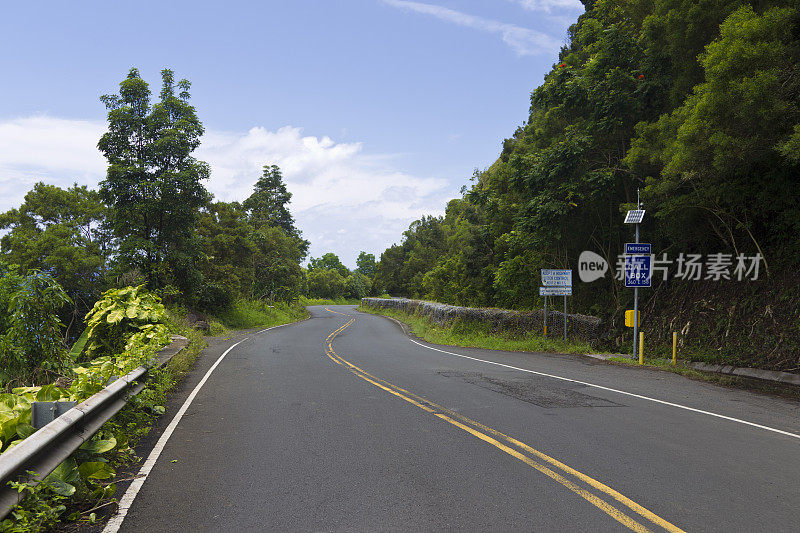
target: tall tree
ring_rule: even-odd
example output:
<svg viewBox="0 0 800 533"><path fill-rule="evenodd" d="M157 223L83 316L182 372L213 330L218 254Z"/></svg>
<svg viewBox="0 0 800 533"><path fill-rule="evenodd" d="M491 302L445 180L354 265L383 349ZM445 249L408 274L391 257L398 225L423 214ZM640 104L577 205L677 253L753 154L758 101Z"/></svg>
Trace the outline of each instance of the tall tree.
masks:
<svg viewBox="0 0 800 533"><path fill-rule="evenodd" d="M101 184L100 192L105 202L111 207L110 224L119 245L119 256L123 267L139 269L152 290L170 284L176 285L187 297L199 281L199 273L194 265L199 252L196 235L197 209L209 202L210 195L200 182L209 177L209 166L190 155L199 145L204 129L189 101L190 83L185 79L175 83L173 71L162 69L162 86L159 102L151 105L149 86L141 77L137 69L132 68L120 87L119 95L106 95L100 98L108 109L108 132L101 137L98 146L108 161L107 177Z"/></svg>
<svg viewBox="0 0 800 533"><path fill-rule="evenodd" d="M345 279L350 273L346 266L343 265L336 254L329 252L318 258L310 258L308 269L309 271L318 270L332 270L338 272Z"/></svg>
<svg viewBox="0 0 800 533"><path fill-rule="evenodd" d="M361 251L356 261L357 265L357 270L369 278L371 278L374 276L376 268L376 260L374 254L370 254L363 251Z"/></svg>
<svg viewBox="0 0 800 533"><path fill-rule="evenodd" d="M275 227L280 228L288 235L296 239L304 258L309 246L308 241L302 239L302 233L296 228L294 219L288 208L292 195L287 189L280 168L276 165L264 165L262 177L258 179L254 187L254 192L241 205L248 214L251 225L257 229L268 227Z"/></svg>
<svg viewBox="0 0 800 533"><path fill-rule="evenodd" d="M282 177L282 172L277 165L264 165L262 177L258 179L254 187L254 192L243 203L243 207L247 211L254 226L276 226L281 228L288 234L295 232L294 219L287 206L291 199L292 195L287 189Z"/></svg>

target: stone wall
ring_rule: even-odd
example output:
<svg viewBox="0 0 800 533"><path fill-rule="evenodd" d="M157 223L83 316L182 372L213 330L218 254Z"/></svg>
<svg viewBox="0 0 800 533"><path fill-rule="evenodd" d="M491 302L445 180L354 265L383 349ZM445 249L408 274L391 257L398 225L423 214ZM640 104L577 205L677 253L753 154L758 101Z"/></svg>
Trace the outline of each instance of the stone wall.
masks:
<svg viewBox="0 0 800 533"><path fill-rule="evenodd" d="M458 318L488 324L492 332L502 331L516 333L531 331L542 332L544 321L544 310L518 311L489 308L479 308L461 307L433 302L400 298L393 299L373 298L362 298L361 303L365 306L398 310L427 317L437 324L442 325L451 323ZM602 322L599 318L585 315L567 314L567 331L569 339L590 342L595 342L600 338ZM548 309L548 337L563 338L564 313Z"/></svg>

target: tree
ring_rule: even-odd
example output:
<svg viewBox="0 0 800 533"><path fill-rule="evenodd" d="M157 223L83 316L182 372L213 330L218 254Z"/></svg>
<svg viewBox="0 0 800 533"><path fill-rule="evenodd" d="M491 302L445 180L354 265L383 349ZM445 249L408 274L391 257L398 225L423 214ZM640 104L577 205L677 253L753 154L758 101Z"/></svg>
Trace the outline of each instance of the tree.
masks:
<svg viewBox="0 0 800 533"><path fill-rule="evenodd" d="M173 71L162 69L162 86L159 102L151 105L149 85L140 77L138 69L132 68L120 87L119 95L106 95L100 98L108 109L108 132L101 137L98 147L109 162L106 179L101 184L100 191L103 199L111 208L109 221L119 247L119 258L123 267L138 269L144 276L150 289L157 289L173 283L188 296L200 280L195 264L199 251L196 235L197 209L208 203L210 196L200 182L209 177L209 166L190 155L199 145L204 129L193 107L188 103L190 83L184 79L175 84Z"/></svg>
<svg viewBox="0 0 800 533"><path fill-rule="evenodd" d="M309 245L308 241L302 239L302 233L294 226L294 219L287 207L293 195L288 191L284 182L280 168L276 165L269 166L265 164L262 176L255 184L253 193L243 202L242 206L248 214L251 223L255 228L268 227L279 227L288 235L296 238L304 258Z"/></svg>
<svg viewBox="0 0 800 533"><path fill-rule="evenodd" d="M303 254L295 238L287 235L282 228L268 226L253 228L246 213L238 203L216 202L202 211L199 224L199 232L203 258L199 265L204 280L197 293L196 304L202 309L214 310L225 307L238 298L268 299L286 301L295 299L299 294L302 277L300 264Z"/></svg>
<svg viewBox="0 0 800 533"><path fill-rule="evenodd" d="M343 265L337 255L333 253L327 253L319 258L315 258L311 257L309 263L308 270L311 271L319 269L326 270L332 270L338 272L341 277L345 278L350 274L349 269Z"/></svg>
<svg viewBox="0 0 800 533"><path fill-rule="evenodd" d="M39 270L52 276L74 302L72 318L82 318L103 290L107 282L104 278L109 251L109 236L104 227L108 208L101 201L99 193L77 184L67 189L39 182L27 193L22 206L0 215L0 229L10 230L0 241L2 257L6 264L17 264L22 271Z"/></svg>
<svg viewBox="0 0 800 533"><path fill-rule="evenodd" d="M705 81L697 85L683 105L653 124L641 125L626 162L635 170L644 173L652 164L660 175L649 180L646 194L660 222L659 226L670 240L687 248L708 248L721 245L732 252L761 253L764 257L795 260L800 249L797 239L786 239L785 235L796 235L800 230L797 155L786 150L800 130L800 76L800 49L797 36L800 29L800 10L789 8L772 7L758 14L748 5L734 11L721 25L719 37L707 45L699 63L705 74Z"/></svg>
<svg viewBox="0 0 800 533"><path fill-rule="evenodd" d="M274 300L289 301L297 298L302 282L302 271L299 264L305 252L298 246L297 239L286 234L280 227L269 227L255 230L251 237L254 244L259 253L253 257L254 267L254 281L252 297L257 298L267 298Z"/></svg>
<svg viewBox="0 0 800 533"><path fill-rule="evenodd" d="M370 279L374 276L376 268L376 260L374 255L361 251L356 261L357 265L357 271L361 273Z"/></svg>
<svg viewBox="0 0 800 533"><path fill-rule="evenodd" d="M254 261L259 252L251 237L253 231L241 206L235 203L215 202L201 211L198 224L198 232L203 256L198 266L202 273L202 283L196 294L196 303L199 308L206 310L213 310L226 307L238 298L251 296L254 282Z"/></svg>
<svg viewBox="0 0 800 533"><path fill-rule="evenodd" d="M346 297L360 299L369 295L371 291L371 284L369 279L365 275L358 271L354 271L345 279L346 291Z"/></svg>
<svg viewBox="0 0 800 533"><path fill-rule="evenodd" d="M287 189L282 177L281 169L276 165L264 165L263 173L254 186L254 192L243 203L243 207L247 212L253 225L257 227L266 226L280 227L288 234L295 232L294 219L287 207L292 195Z"/></svg>
<svg viewBox="0 0 800 533"><path fill-rule="evenodd" d="M46 382L65 372L68 358L61 332L63 324L58 315L59 309L71 303L69 298L60 285L48 274L34 270L21 275L16 266L9 267L0 262L0 358L0 384L5 386L11 381L17 380L19 384Z"/></svg>
<svg viewBox="0 0 800 533"><path fill-rule="evenodd" d="M347 290L345 278L339 274L336 270L330 270L318 268L308 272L307 279L308 295L313 298L337 299L341 298L345 295Z"/></svg>

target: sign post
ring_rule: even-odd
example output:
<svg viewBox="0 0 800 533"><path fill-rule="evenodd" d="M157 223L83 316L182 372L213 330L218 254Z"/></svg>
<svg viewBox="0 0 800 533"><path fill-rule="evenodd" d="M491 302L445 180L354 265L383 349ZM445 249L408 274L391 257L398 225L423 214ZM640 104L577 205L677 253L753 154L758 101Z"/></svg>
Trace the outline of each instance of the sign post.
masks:
<svg viewBox="0 0 800 533"><path fill-rule="evenodd" d="M547 295L556 296L560 295L564 297L564 340L567 341L567 296L572 296L572 271L568 269L541 269L541 275L542 287L539 288L540 296L544 296L545 300L545 337L547 326Z"/></svg>
<svg viewBox="0 0 800 533"><path fill-rule="evenodd" d="M637 206L635 210L628 211L624 222L628 224L635 224L635 243L626 243L625 268L624 274L625 286L634 288L634 331L633 356L636 357L637 351L639 318L638 309L638 287L651 287L651 244L639 243L639 226L643 219L645 212L642 208L637 189Z"/></svg>
<svg viewBox="0 0 800 533"><path fill-rule="evenodd" d="M547 334L547 296L545 293L544 298L544 335L546 338Z"/></svg>

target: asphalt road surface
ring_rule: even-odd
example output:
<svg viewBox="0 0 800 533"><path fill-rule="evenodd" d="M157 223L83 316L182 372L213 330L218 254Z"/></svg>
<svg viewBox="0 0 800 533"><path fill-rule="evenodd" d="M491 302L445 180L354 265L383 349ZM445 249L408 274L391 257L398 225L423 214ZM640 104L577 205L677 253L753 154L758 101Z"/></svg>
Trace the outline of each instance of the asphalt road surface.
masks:
<svg viewBox="0 0 800 533"><path fill-rule="evenodd" d="M121 523L121 532L211 531L425 531L797 531L800 527L800 403L686 379L673 374L611 365L580 356L502 352L428 345L411 339L395 321L355 311L353 306L311 307L311 320L250 335L220 360L170 434ZM198 361L197 383L235 339ZM180 409L180 403L170 407L169 419Z"/></svg>

